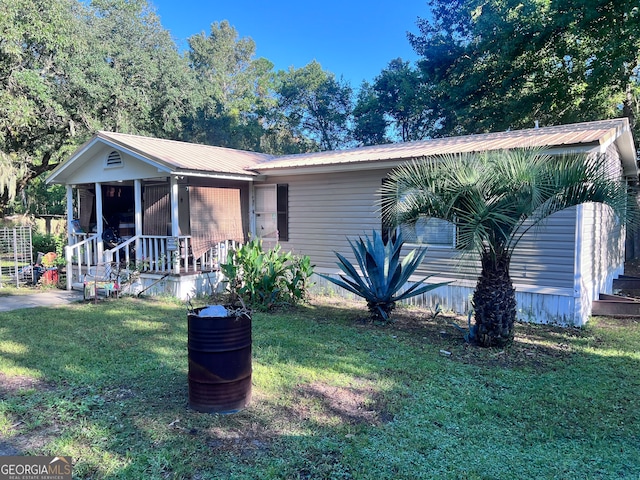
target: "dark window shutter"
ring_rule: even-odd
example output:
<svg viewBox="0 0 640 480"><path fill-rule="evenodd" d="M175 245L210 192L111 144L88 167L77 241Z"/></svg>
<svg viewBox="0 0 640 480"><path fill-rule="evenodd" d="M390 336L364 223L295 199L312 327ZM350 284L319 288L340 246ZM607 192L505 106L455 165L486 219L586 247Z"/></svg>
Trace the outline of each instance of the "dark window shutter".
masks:
<svg viewBox="0 0 640 480"><path fill-rule="evenodd" d="M386 224L381 214L381 233L384 243L388 242L390 235L394 235L395 229L393 226ZM390 183L390 179L384 177L381 182L383 187L384 186ZM384 199L383 202L384 204Z"/></svg>
<svg viewBox="0 0 640 480"><path fill-rule="evenodd" d="M279 241L289 241L288 220L288 184L277 184L277 224Z"/></svg>

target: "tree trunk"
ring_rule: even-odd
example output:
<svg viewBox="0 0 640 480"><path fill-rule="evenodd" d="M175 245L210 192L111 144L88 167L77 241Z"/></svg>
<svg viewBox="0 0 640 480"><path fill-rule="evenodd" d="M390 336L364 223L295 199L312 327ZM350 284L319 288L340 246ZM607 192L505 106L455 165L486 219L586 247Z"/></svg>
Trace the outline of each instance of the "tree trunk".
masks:
<svg viewBox="0 0 640 480"><path fill-rule="evenodd" d="M516 309L515 290L512 285L509 273L510 256L505 253L495 255L485 252L482 257L482 270L474 293L472 302L475 313L475 337L477 344L484 347L503 346L513 341L514 331L514 325L516 318Z"/></svg>

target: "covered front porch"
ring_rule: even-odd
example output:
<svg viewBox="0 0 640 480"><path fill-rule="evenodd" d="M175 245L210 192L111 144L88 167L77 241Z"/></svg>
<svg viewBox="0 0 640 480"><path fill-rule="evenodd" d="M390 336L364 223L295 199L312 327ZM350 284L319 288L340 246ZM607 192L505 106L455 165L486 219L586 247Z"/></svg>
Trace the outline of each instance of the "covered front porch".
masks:
<svg viewBox="0 0 640 480"><path fill-rule="evenodd" d="M247 168L264 156L254 153L127 135L99 132L73 156L54 171L47 181L51 183L64 183L66 188L68 244L65 248L66 276L66 289L83 289L88 275L100 276L106 269L132 292L166 293L182 298L216 290L221 279L219 271L220 263L226 260L227 252L246 240L256 228L251 216L256 174Z"/></svg>
<svg viewBox="0 0 640 480"><path fill-rule="evenodd" d="M227 252L245 239L248 233L248 208L242 209L241 195L249 196L250 188L235 182L206 182L214 185L205 186L173 181L171 176L166 183L136 180L114 184L100 182L67 187L68 244L65 248L67 289L83 289L87 275L94 276L108 265L110 274L137 293L150 287L181 297L215 289L220 279L218 275L220 263L226 259Z"/></svg>

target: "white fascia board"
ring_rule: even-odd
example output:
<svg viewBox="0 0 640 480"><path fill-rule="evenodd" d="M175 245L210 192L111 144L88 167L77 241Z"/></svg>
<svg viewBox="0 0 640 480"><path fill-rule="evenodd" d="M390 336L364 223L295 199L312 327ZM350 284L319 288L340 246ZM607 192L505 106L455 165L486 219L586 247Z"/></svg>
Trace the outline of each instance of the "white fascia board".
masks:
<svg viewBox="0 0 640 480"><path fill-rule="evenodd" d="M212 173L204 172L176 171L171 171L170 175L178 177L182 176L187 177L193 177L204 178L217 179L228 180L243 181L252 182L257 179L256 176L250 175L245 176L237 174L230 174L220 173L210 172Z"/></svg>
<svg viewBox="0 0 640 480"><path fill-rule="evenodd" d="M82 155L101 139L98 137L94 137L79 148L68 160L64 161L57 166L50 174L45 181L46 184L56 183L55 178L70 166L76 159Z"/></svg>
<svg viewBox="0 0 640 480"><path fill-rule="evenodd" d="M335 173L359 171L364 170L393 169L404 163L411 161L413 159L400 159L402 160L382 161L372 161L343 164L334 164L288 167L268 169L260 169L259 166L253 169L265 177L273 176L279 176L302 175L322 173Z"/></svg>
<svg viewBox="0 0 640 480"><path fill-rule="evenodd" d="M620 153L621 161L623 168L624 175L628 177L638 178L637 154L631 132L627 130L616 140L616 144Z"/></svg>

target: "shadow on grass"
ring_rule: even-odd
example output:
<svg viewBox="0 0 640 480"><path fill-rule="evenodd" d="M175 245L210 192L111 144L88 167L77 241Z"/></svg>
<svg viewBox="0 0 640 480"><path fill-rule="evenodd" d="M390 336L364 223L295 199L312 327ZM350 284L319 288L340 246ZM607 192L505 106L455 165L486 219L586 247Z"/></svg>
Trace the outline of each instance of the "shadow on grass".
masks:
<svg viewBox="0 0 640 480"><path fill-rule="evenodd" d="M188 409L187 380L186 311L185 306L150 300L124 299L96 304L81 304L65 308L20 310L0 315L1 348L0 357L3 385L0 389L0 400L8 402L6 435L12 448L26 454L71 454L76 461L75 471L80 477L100 476L114 471L129 478L144 478L150 474L179 470L187 448L189 458L205 449L222 456L270 451L270 444L278 439L304 437L320 430L361 423L376 423L389 417L388 413L376 413L382 404L375 383L363 377L372 373L366 369L367 351L349 351L340 344L341 331L346 325L311 322L303 316L254 315L254 398L251 408L234 416L203 415ZM333 380L333 376L355 376L360 385L328 387L324 382ZM331 374L309 385L306 372L318 368ZM214 468L213 461L197 455L200 469Z"/></svg>
<svg viewBox="0 0 640 480"><path fill-rule="evenodd" d="M382 326L367 324L365 306L331 299L279 313L253 315L253 399L250 407L236 414L224 416L201 414L188 409L187 384L186 308L181 304L145 299L126 298L119 301L76 305L66 308L24 310L0 314L1 429L12 447L24 454L73 455L77 478L410 478L411 472L425 474L438 466L444 473L439 478L500 476L505 452L522 472L521 478L562 477L563 470L577 474L594 471L592 464L573 465L604 445L603 458L612 466L602 474L638 471L627 459L637 457L637 447L628 447L639 411L633 400L638 380L628 376L637 369L637 361L616 338L607 336L602 329L569 330L518 324L515 344L504 350L485 350L467 346L451 322L461 320L414 308L397 308L394 325ZM454 460L459 449L482 451L493 462L467 467ZM531 461L531 451L548 451L546 466ZM619 383L625 375L627 384L621 389Z"/></svg>

